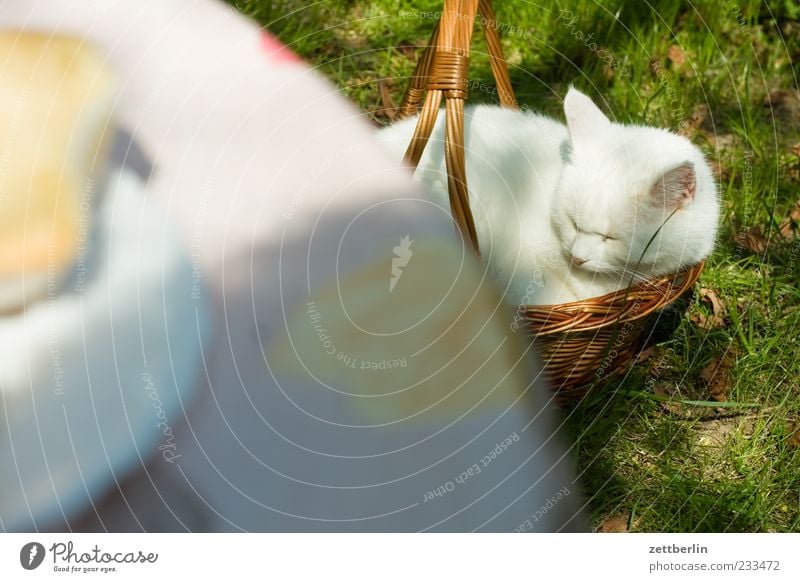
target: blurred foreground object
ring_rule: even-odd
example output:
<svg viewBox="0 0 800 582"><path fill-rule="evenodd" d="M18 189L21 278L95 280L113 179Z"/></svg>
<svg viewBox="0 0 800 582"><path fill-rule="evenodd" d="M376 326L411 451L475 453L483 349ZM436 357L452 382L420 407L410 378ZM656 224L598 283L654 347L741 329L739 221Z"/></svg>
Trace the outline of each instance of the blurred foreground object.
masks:
<svg viewBox="0 0 800 582"><path fill-rule="evenodd" d="M126 143L113 118L112 106L117 95L103 52L79 38L8 30L0 35L0 119L2 138L0 185L0 310L0 373L0 529L27 530L86 511L96 497L157 451L168 457L171 427L163 420L175 416L180 404L189 401L200 371L200 338L206 333L207 319L202 303L189 301L195 287L188 252L182 248L165 213L145 197L147 173L129 155L115 156L115 146Z"/></svg>
<svg viewBox="0 0 800 582"><path fill-rule="evenodd" d="M104 47L126 80L117 114L153 170L147 184L148 195L168 208L192 254L192 276L205 284L199 295L212 303L221 333L203 344L201 398L166 416L174 438L141 449L141 470L112 489L92 489L93 507L79 519L67 513L62 521L15 523L14 528L134 531L549 531L585 529L581 494L538 362L511 328L512 316L456 235L447 210L426 201L403 168L378 146L362 114L272 37L222 3L162 0L141 5L54 0L41 8L19 0L5 6L0 23L82 34ZM168 336L169 350L198 335L192 326L183 326L178 337ZM169 459L158 452L171 445Z"/></svg>

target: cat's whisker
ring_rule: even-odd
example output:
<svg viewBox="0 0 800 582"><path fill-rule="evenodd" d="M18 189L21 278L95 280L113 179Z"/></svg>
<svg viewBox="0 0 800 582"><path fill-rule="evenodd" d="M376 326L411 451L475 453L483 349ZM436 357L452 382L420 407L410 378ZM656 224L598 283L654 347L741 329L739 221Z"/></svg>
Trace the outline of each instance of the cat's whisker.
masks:
<svg viewBox="0 0 800 582"><path fill-rule="evenodd" d="M624 283L636 284L646 280L653 276L650 274L626 267L622 267L613 270L612 273L619 275L621 279L625 279L628 281L621 281Z"/></svg>
<svg viewBox="0 0 800 582"><path fill-rule="evenodd" d="M635 269L630 267L623 267L618 270L622 273L636 276L647 277L651 275L644 271Z"/></svg>

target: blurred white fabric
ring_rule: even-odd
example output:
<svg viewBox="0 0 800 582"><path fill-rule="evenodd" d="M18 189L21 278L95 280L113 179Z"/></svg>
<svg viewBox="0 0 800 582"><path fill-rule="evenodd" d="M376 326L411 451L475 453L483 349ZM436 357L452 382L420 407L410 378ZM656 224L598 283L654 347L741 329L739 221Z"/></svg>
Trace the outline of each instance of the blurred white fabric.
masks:
<svg viewBox="0 0 800 582"><path fill-rule="evenodd" d="M46 299L30 306L25 312L0 318L0 495L0 525L8 529L31 529L36 523L60 520L88 508L97 495L137 468L158 448L170 449L170 425L162 420L177 417L182 403L195 393L200 373L200 339L208 335L207 307L200 301L191 302L192 284L190 259L164 215L143 197L144 183L132 170L116 169L109 175L107 192L97 205L91 251L79 271Z"/></svg>
<svg viewBox="0 0 800 582"><path fill-rule="evenodd" d="M231 8L211 0L157 0L143 1L51 0L43 4L14 0L2 3L1 26L76 34L105 48L124 85L116 116L131 137L131 151L152 167L146 194L176 222L202 282L218 332L203 345L200 397L174 417L176 455L166 462L154 446L138 450L150 462L102 502L103 492L92 492L98 505L77 524L67 515L62 524L47 522L33 506L28 521L2 522L6 529L77 527L114 530L319 531L515 530L528 520L533 531L582 530L581 496L538 365L517 333L510 331L512 316L454 235L447 208L437 208L422 198L405 170L376 145L369 123L337 90ZM177 342L199 340L195 329L187 327Z"/></svg>

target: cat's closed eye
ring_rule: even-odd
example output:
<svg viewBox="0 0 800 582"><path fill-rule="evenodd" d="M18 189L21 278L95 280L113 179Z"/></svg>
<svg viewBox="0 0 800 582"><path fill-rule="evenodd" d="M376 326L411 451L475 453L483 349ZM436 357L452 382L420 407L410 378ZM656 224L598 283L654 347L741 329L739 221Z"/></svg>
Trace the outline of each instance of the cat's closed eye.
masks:
<svg viewBox="0 0 800 582"><path fill-rule="evenodd" d="M586 231L581 229L578 225L575 219L570 216L569 219L574 229L578 232L591 235L599 236L603 242L619 240L616 236L605 233L593 232Z"/></svg>

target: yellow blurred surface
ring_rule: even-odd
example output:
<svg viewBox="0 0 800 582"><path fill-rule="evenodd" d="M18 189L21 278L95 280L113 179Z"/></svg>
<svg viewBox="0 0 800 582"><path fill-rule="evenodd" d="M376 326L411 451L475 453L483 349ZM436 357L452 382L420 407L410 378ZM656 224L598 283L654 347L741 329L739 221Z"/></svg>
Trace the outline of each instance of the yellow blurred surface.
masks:
<svg viewBox="0 0 800 582"><path fill-rule="evenodd" d="M95 176L103 164L106 130L113 104L115 83L105 64L103 55L93 47L77 39L11 31L0 34L0 278L7 280L34 272L48 271L59 272L68 267L75 257L82 229L86 229L86 214Z"/></svg>

